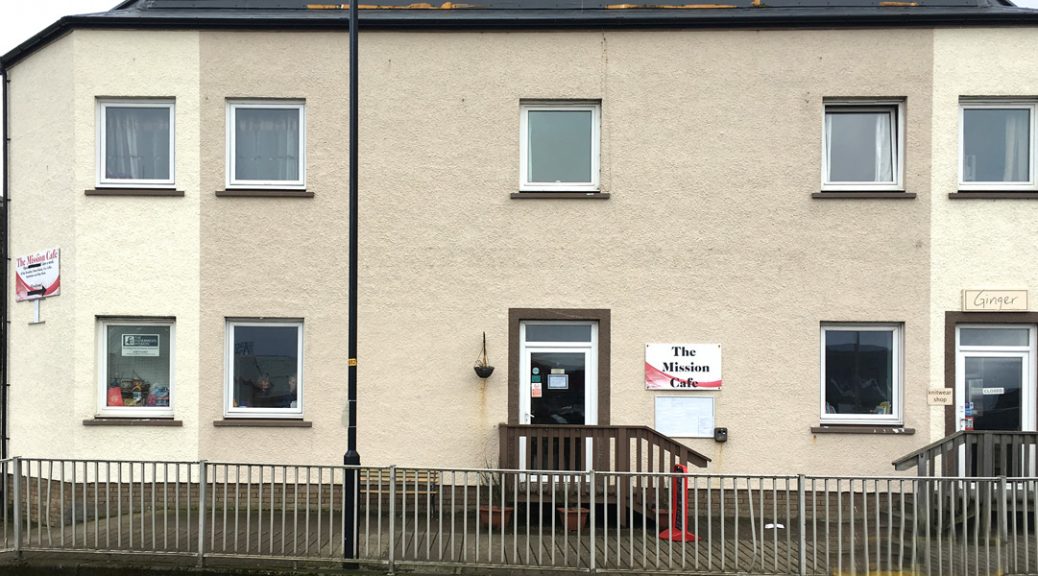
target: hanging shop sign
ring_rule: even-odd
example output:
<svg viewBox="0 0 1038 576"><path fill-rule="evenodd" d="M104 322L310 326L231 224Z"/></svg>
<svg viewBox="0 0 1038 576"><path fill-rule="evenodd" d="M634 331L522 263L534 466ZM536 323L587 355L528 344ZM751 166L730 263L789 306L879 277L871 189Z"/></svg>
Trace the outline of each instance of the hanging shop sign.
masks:
<svg viewBox="0 0 1038 576"><path fill-rule="evenodd" d="M58 248L54 248L15 258L16 290L16 301L30 301L58 295L60 291L60 252Z"/></svg>
<svg viewBox="0 0 1038 576"><path fill-rule="evenodd" d="M722 387L721 356L721 344L657 344L645 344L645 388L651 390L716 390Z"/></svg>
<svg viewBox="0 0 1038 576"><path fill-rule="evenodd" d="M1028 290L968 290L962 290L962 311L971 311L1000 312L1019 311L1028 311Z"/></svg>

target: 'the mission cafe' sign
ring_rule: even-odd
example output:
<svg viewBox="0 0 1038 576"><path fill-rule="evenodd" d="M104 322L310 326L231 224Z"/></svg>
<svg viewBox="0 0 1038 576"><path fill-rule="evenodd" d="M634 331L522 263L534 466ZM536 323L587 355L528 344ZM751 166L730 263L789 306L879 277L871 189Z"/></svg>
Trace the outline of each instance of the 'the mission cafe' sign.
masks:
<svg viewBox="0 0 1038 576"><path fill-rule="evenodd" d="M722 387L721 364L721 344L646 344L645 351L645 389L656 390L716 390Z"/></svg>

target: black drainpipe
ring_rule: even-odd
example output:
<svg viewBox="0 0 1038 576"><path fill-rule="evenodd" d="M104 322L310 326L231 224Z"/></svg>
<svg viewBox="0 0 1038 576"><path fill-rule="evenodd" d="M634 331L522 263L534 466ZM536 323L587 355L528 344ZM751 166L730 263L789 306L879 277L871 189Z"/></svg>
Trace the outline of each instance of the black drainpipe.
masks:
<svg viewBox="0 0 1038 576"><path fill-rule="evenodd" d="M0 201L0 210L2 217L0 224L0 264L2 268L0 275L0 460L9 458L8 413L9 368L8 362L9 320L8 316L9 296L8 290L9 280L9 198L10 192L9 179L9 124L8 120L9 92L9 70L0 67L3 85L2 112L2 125L3 139L2 154L3 172L2 201Z"/></svg>

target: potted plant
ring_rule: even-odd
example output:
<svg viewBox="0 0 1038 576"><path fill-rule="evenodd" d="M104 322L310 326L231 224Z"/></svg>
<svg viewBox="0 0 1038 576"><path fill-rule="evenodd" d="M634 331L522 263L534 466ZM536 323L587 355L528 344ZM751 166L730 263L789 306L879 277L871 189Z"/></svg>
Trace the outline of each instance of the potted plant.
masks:
<svg viewBox="0 0 1038 576"><path fill-rule="evenodd" d="M588 518L590 514L590 510L585 507L558 507L557 510L560 519L566 530L571 532L576 531L586 526Z"/></svg>
<svg viewBox="0 0 1038 576"><path fill-rule="evenodd" d="M483 488L481 492L486 494L485 500L481 493L478 510L481 526L499 529L509 524L514 510L502 481L502 473L489 471L480 473L480 483Z"/></svg>
<svg viewBox="0 0 1038 576"><path fill-rule="evenodd" d="M474 370L477 376L485 380L487 378L494 372L494 366L489 365L486 348L486 336L484 330L483 335L483 340L482 353L478 356L474 366Z"/></svg>

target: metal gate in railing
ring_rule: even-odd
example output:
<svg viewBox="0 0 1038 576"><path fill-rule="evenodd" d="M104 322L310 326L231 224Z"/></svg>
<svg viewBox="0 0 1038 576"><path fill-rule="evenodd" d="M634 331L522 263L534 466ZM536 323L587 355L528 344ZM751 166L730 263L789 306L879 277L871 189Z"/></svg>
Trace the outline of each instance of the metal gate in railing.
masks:
<svg viewBox="0 0 1038 576"><path fill-rule="evenodd" d="M573 572L815 574L904 572L926 574L1038 574L1038 533L1035 529L1036 478L837 477L535 471L482 469L266 465L229 463L72 460L19 458L0 462L3 487L1 552L92 552L180 557L194 563L233 558L282 559L303 562L343 562L345 534L356 525L352 555L356 563L394 569L398 566L562 569ZM356 507L347 509L349 485Z"/></svg>

